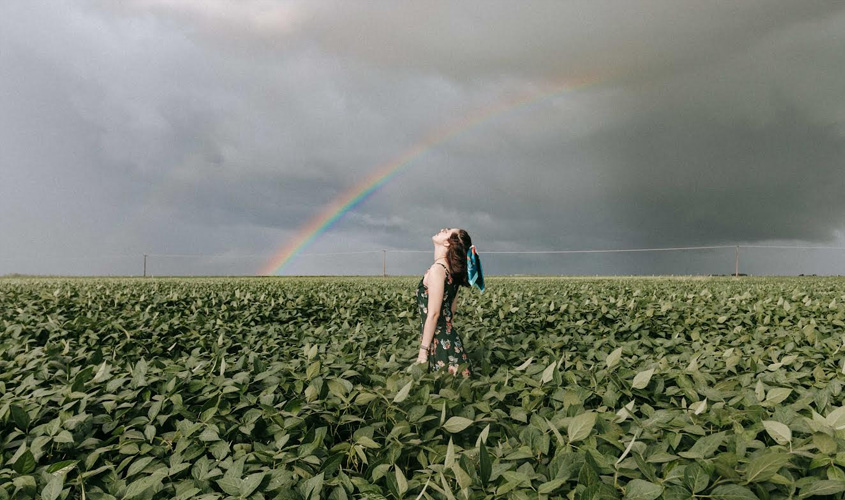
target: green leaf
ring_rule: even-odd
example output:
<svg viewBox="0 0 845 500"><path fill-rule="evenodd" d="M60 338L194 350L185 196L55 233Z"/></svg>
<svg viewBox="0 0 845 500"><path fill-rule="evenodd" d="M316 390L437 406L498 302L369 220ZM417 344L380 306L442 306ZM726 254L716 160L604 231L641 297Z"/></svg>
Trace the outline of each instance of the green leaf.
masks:
<svg viewBox="0 0 845 500"><path fill-rule="evenodd" d="M406 399L410 392L414 380L410 380L407 384L405 384L402 388L396 395L393 400L394 403L400 403Z"/></svg>
<svg viewBox="0 0 845 500"><path fill-rule="evenodd" d="M108 464L92 470L86 471L80 475L83 479L95 476L107 470L114 469L114 464Z"/></svg>
<svg viewBox="0 0 845 500"><path fill-rule="evenodd" d="M701 459L706 458L714 453L724 441L726 432L721 432L700 438L696 442L688 451L678 453L681 457L692 459Z"/></svg>
<svg viewBox="0 0 845 500"><path fill-rule="evenodd" d="M195 479L199 481L203 481L207 479L208 474L209 470L209 459L203 456L197 460L192 467L191 476Z"/></svg>
<svg viewBox="0 0 845 500"><path fill-rule="evenodd" d="M243 475L243 471L247 457L245 455L239 459L233 462L226 472L224 476L230 478L235 479L239 481Z"/></svg>
<svg viewBox="0 0 845 500"><path fill-rule="evenodd" d="M47 467L47 472L51 474L57 473L60 474L66 474L75 467L79 460L66 460L59 462L55 463Z"/></svg>
<svg viewBox="0 0 845 500"><path fill-rule="evenodd" d="M606 359L607 369L611 369L617 365L621 359L622 352L623 348L619 347L609 354Z"/></svg>
<svg viewBox="0 0 845 500"><path fill-rule="evenodd" d="M655 500L662 494L663 490L662 486L651 482L639 479L634 479L629 482L625 488L625 494L624 499L629 500Z"/></svg>
<svg viewBox="0 0 845 500"><path fill-rule="evenodd" d="M65 474L54 474L47 483L41 493L42 500L56 500L63 490Z"/></svg>
<svg viewBox="0 0 845 500"><path fill-rule="evenodd" d="M13 479L13 484L19 492L21 492L28 497L35 497L36 487L36 482L34 477L29 475L19 476Z"/></svg>
<svg viewBox="0 0 845 500"><path fill-rule="evenodd" d="M584 463L579 471L578 482L580 484L588 487L600 483L601 479L599 473L600 472L595 461L592 457L590 453L586 453Z"/></svg>
<svg viewBox="0 0 845 500"><path fill-rule="evenodd" d="M57 443L72 443L74 442L72 434L68 430L63 430L53 438L53 441Z"/></svg>
<svg viewBox="0 0 845 500"><path fill-rule="evenodd" d="M159 400L153 402L150 407L147 413L148 419L152 422L159 413L160 413L163 402Z"/></svg>
<svg viewBox="0 0 845 500"><path fill-rule="evenodd" d="M693 500L694 496L688 489L681 486L675 485L668 485L665 489L662 498L664 500Z"/></svg>
<svg viewBox="0 0 845 500"><path fill-rule="evenodd" d="M772 406L780 403L787 399L791 393L793 389L776 387L769 390L763 403L768 406Z"/></svg>
<svg viewBox="0 0 845 500"><path fill-rule="evenodd" d="M481 443L485 443L486 445L486 440L489 433L490 428L490 424L488 422L488 424L481 433L480 433L476 442L476 446L480 445Z"/></svg>
<svg viewBox="0 0 845 500"><path fill-rule="evenodd" d="M513 369L516 371L520 371L525 369L530 365L533 360L533 357L529 357L525 362Z"/></svg>
<svg viewBox="0 0 845 500"><path fill-rule="evenodd" d="M366 436L361 435L355 440L360 444L365 447L370 448L379 448L382 446L371 438Z"/></svg>
<svg viewBox="0 0 845 500"><path fill-rule="evenodd" d="M780 445L785 445L789 443L792 438L791 430L785 424L771 420L765 420L761 422L768 434Z"/></svg>
<svg viewBox="0 0 845 500"><path fill-rule="evenodd" d="M510 417L516 420L524 423L528 423L528 413L520 406L514 406L510 408Z"/></svg>
<svg viewBox="0 0 845 500"><path fill-rule="evenodd" d="M320 474L316 475L304 482L304 496L305 500L319 500L321 497L321 493L323 488L324 474L322 471Z"/></svg>
<svg viewBox="0 0 845 500"><path fill-rule="evenodd" d="M310 380L316 376L320 372L321 366L321 361L318 360L312 363L307 367L306 372L306 379Z"/></svg>
<svg viewBox="0 0 845 500"><path fill-rule="evenodd" d="M133 378L132 376L131 387L136 388L146 386L147 382L145 377L148 370L148 366L145 359L142 357L136 364L132 372Z"/></svg>
<svg viewBox="0 0 845 500"><path fill-rule="evenodd" d="M812 496L820 496L833 495L838 493L845 492L845 481L839 480L820 480L812 483L805 487L801 488L799 498L804 498Z"/></svg>
<svg viewBox="0 0 845 500"><path fill-rule="evenodd" d="M69 418L63 422L63 426L69 430L75 430L77 426L78 426L87 420L91 416L86 413L80 413Z"/></svg>
<svg viewBox="0 0 845 500"><path fill-rule="evenodd" d="M443 489L441 490L446 496L447 500L456 500L446 479L442 472L439 472L439 475Z"/></svg>
<svg viewBox="0 0 845 500"><path fill-rule="evenodd" d="M553 480L543 483L538 487L537 492L542 495L551 493L567 483L568 479L553 479Z"/></svg>
<svg viewBox="0 0 845 500"><path fill-rule="evenodd" d="M18 428L23 431L27 430L30 423L30 418L28 413L20 407L18 405L12 404L9 408L12 419Z"/></svg>
<svg viewBox="0 0 845 500"><path fill-rule="evenodd" d="M181 493L172 499L175 500L187 500L197 495L197 493L200 493L201 491L199 488L191 487Z"/></svg>
<svg viewBox="0 0 845 500"><path fill-rule="evenodd" d="M554 434L559 445L564 446L565 442L562 436L558 430L552 422L547 419L548 418L543 417L548 427ZM488 426L489 429L489 423Z"/></svg>
<svg viewBox="0 0 845 500"><path fill-rule="evenodd" d="M359 405L364 405L369 403L378 398L379 397L375 394L367 392L362 392L358 394L354 402Z"/></svg>
<svg viewBox="0 0 845 500"><path fill-rule="evenodd" d="M444 467L449 468L454 464L455 458L455 454L453 442L451 435L448 443L444 461Z"/></svg>
<svg viewBox="0 0 845 500"><path fill-rule="evenodd" d="M707 398L696 402L689 405L689 410L691 410L694 415L699 415L707 410Z"/></svg>
<svg viewBox="0 0 845 500"><path fill-rule="evenodd" d="M398 491L400 496L404 495L408 489L408 483L406 478L400 467L397 465L395 468L395 475L397 486Z"/></svg>
<svg viewBox="0 0 845 500"><path fill-rule="evenodd" d="M456 462L452 467L452 470L459 485L463 489L468 488L472 486L473 481L467 472L465 472L461 466L461 462L468 466L468 459L464 456L460 462Z"/></svg>
<svg viewBox="0 0 845 500"><path fill-rule="evenodd" d="M91 381L93 383L97 383L108 378L108 366L105 360L99 367L95 375Z"/></svg>
<svg viewBox="0 0 845 500"><path fill-rule="evenodd" d="M838 447L836 440L832 437L828 435L821 432L817 432L812 435L813 443L818 449L821 453L828 454L832 454L836 452Z"/></svg>
<svg viewBox="0 0 845 500"><path fill-rule="evenodd" d="M265 472L258 472L249 475L243 479L240 488L240 493L241 497L245 498L250 496L258 487L262 481L265 476Z"/></svg>
<svg viewBox="0 0 845 500"><path fill-rule="evenodd" d="M543 372L541 378L541 384L545 384L551 381L553 377L557 362L554 361L546 367Z"/></svg>
<svg viewBox="0 0 845 500"><path fill-rule="evenodd" d="M572 418L567 429L567 433L570 443L580 441L587 438L591 432L596 422L596 413L589 411Z"/></svg>
<svg viewBox="0 0 845 500"><path fill-rule="evenodd" d="M790 455L786 453L774 452L766 452L751 459L746 469L745 475L747 483L768 481L782 467L790 462Z"/></svg>
<svg viewBox="0 0 845 500"><path fill-rule="evenodd" d="M745 487L737 485L728 484L719 486L713 489L710 497L718 500L758 500L758 498L752 491Z"/></svg>
<svg viewBox="0 0 845 500"><path fill-rule="evenodd" d="M240 489L242 484L242 480L238 477L235 477L227 474L221 478L215 481L222 490L230 495L234 496L238 496L240 493Z"/></svg>
<svg viewBox="0 0 845 500"><path fill-rule="evenodd" d="M845 405L830 412L825 418L825 422L836 430L840 430L845 429ZM845 364L843 364L843 369L845 369ZM845 362L845 359L842 360Z"/></svg>
<svg viewBox="0 0 845 500"><path fill-rule="evenodd" d="M765 388L763 383L761 379L758 379L756 384L755 387L755 397L756 395L758 401L763 402L765 398Z"/></svg>
<svg viewBox="0 0 845 500"><path fill-rule="evenodd" d="M166 469L159 469L151 475L135 481L128 485L124 497L126 499L130 499L138 496L148 489L161 484L163 478L167 473Z"/></svg>
<svg viewBox="0 0 845 500"><path fill-rule="evenodd" d="M522 484L527 482L530 483L530 477L524 473L512 471L504 471L501 476L505 479L505 483L496 490L496 494L503 494L516 488Z"/></svg>
<svg viewBox="0 0 845 500"><path fill-rule="evenodd" d="M451 433L457 433L462 431L472 424L473 420L463 417L453 416L448 419L443 425L444 429Z"/></svg>
<svg viewBox="0 0 845 500"><path fill-rule="evenodd" d="M693 463L686 466L684 470L684 483L692 493L698 493L702 491L707 487L710 478L708 473L698 463Z"/></svg>
<svg viewBox="0 0 845 500"><path fill-rule="evenodd" d="M141 472L150 462L154 460L154 457L143 457L134 461L127 471L125 477L128 478L133 476L136 474Z"/></svg>
<svg viewBox="0 0 845 500"><path fill-rule="evenodd" d="M14 463L13 468L17 473L22 474L28 474L35 469L36 463L33 455L30 450L26 450Z"/></svg>
<svg viewBox="0 0 845 500"><path fill-rule="evenodd" d="M208 442L219 441L220 438L217 432L214 428L208 427L202 431L202 432L199 436L199 440L204 442Z"/></svg>
<svg viewBox="0 0 845 500"><path fill-rule="evenodd" d="M480 477L482 484L486 489L491 475L492 469L492 464L490 456L487 448L484 443L481 443L479 452L480 464L479 473L480 471Z"/></svg>
<svg viewBox="0 0 845 500"><path fill-rule="evenodd" d="M173 465L168 468L168 475L173 476L189 468L192 464L185 462Z"/></svg>
<svg viewBox="0 0 845 500"><path fill-rule="evenodd" d="M633 380L632 385L632 389L641 389L645 388L648 384L654 372L654 368L648 370L642 371L636 374Z"/></svg>

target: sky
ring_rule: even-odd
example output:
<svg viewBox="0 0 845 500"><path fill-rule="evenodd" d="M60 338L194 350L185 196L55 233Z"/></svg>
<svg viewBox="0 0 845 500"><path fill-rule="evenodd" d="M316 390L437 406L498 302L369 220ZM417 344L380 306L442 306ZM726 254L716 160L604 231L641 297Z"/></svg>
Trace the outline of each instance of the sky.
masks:
<svg viewBox="0 0 845 500"><path fill-rule="evenodd" d="M845 5L839 2L761 0L697 2L658 1L508 2L347 2L243 0L81 0L48 2L8 0L0 2L0 274L139 275L147 253L147 274L255 275L330 203L431 136L456 126L460 132L426 148L397 174L293 258L283 274L382 274L421 274L433 260L431 236L444 227L465 227L479 250L487 274L732 274L740 244L740 272L751 274L845 274L845 250L742 248L750 245L845 247L845 64ZM493 252L686 247L726 246L707 250L579 254L498 254ZM461 129L469 118L492 109L502 110Z"/></svg>

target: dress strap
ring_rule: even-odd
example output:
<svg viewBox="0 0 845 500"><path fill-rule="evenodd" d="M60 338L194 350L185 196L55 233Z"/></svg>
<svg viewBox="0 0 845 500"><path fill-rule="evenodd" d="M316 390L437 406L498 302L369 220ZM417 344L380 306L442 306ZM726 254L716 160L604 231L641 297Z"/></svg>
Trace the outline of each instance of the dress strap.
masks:
<svg viewBox="0 0 845 500"><path fill-rule="evenodd" d="M443 269L446 270L447 273L449 273L449 271L447 267L443 264L439 262L436 263L440 265L445 268Z"/></svg>

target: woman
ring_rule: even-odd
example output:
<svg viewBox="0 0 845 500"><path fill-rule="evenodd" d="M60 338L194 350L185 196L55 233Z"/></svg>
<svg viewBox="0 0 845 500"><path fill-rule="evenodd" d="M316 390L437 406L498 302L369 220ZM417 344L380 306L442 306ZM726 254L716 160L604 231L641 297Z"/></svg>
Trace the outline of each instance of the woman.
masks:
<svg viewBox="0 0 845 500"><path fill-rule="evenodd" d="M460 337L453 326L452 321L456 312L456 297L460 286L470 287L475 286L483 292L484 288L480 259L468 234L464 229L444 228L432 237L434 245L434 264L428 269L418 285L417 294L417 302L421 317L420 349L417 363L428 363L428 371L436 371L446 366L451 374L456 375L460 369L464 377L471 375L471 366Z"/></svg>

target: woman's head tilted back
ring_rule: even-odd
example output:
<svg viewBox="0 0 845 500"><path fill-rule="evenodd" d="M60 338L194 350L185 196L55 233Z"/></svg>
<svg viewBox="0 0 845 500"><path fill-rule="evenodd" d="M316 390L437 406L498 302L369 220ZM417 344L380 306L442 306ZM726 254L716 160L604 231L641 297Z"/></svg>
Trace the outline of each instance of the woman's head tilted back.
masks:
<svg viewBox="0 0 845 500"><path fill-rule="evenodd" d="M444 228L438 234L433 237L435 244L443 244L446 248L446 256L452 276L457 284L468 287L469 283L467 271L467 252L472 245L472 241L469 235L465 230L457 228Z"/></svg>

